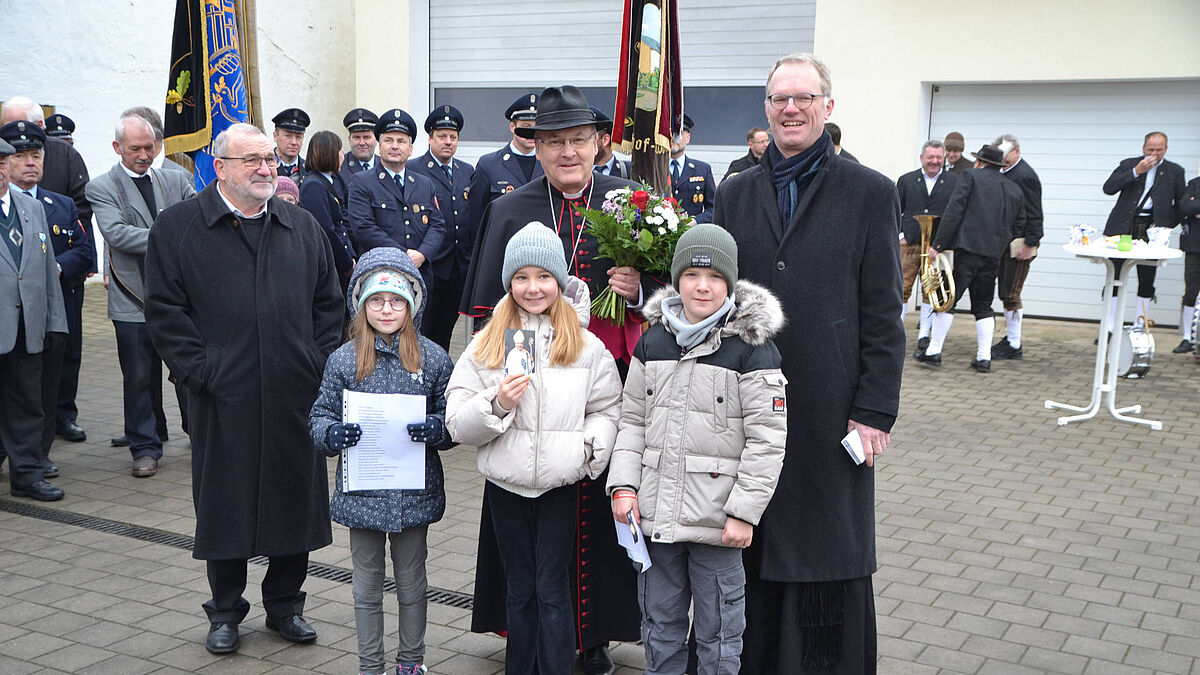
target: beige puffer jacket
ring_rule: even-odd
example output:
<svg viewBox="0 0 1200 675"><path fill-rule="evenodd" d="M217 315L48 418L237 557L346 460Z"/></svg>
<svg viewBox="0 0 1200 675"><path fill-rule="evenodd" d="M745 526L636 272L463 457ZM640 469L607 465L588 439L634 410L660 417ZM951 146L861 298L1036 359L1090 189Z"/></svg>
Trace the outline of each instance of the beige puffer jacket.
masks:
<svg viewBox="0 0 1200 675"><path fill-rule="evenodd" d="M785 385L780 354L770 339L784 324L780 303L767 289L744 280L735 285L735 306L725 324L697 346L684 354L661 316L681 302L673 288L660 289L647 303L642 313L653 325L638 342L624 390L619 434L609 467L608 492L625 485L637 491L642 531L654 543L695 542L722 546L722 532L728 515L757 525L775 490L783 462L787 432Z"/></svg>
<svg viewBox="0 0 1200 675"><path fill-rule="evenodd" d="M585 283L571 276L563 294L579 315L586 341L581 357L568 368L548 365L553 333L548 316L521 314L522 328L536 331L535 348L536 367L530 386L513 410L505 413L496 402L498 387L504 376L503 368L486 369L473 358L477 337L459 358L447 388L446 426L454 442L477 446L477 466L485 478L509 490L530 497L587 477L596 479L607 466L615 439L622 387L613 357L596 336L585 330L590 316L590 297ZM500 302L509 302L507 294Z"/></svg>

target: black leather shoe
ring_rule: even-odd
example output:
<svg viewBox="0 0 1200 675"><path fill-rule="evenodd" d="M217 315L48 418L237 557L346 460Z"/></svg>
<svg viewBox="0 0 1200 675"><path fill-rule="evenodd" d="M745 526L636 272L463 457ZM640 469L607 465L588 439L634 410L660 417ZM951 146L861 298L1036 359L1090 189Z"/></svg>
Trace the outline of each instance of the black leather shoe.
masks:
<svg viewBox="0 0 1200 675"><path fill-rule="evenodd" d="M303 619L299 614L293 614L282 619L276 620L268 616L266 620L266 627L278 633L286 640L298 643L308 643L316 640L317 634L310 624Z"/></svg>
<svg viewBox="0 0 1200 675"><path fill-rule="evenodd" d="M1177 354L1183 354L1192 352L1193 347L1192 343L1188 340L1184 339L1172 351L1172 353Z"/></svg>
<svg viewBox="0 0 1200 675"><path fill-rule="evenodd" d="M611 675L614 671L615 667L610 655L607 643L599 646L588 649L584 651L582 656L584 671L587 675Z"/></svg>
<svg viewBox="0 0 1200 675"><path fill-rule="evenodd" d="M917 349L913 354L914 358L918 357L918 356L926 351L929 345L930 341L929 337L918 338L917 345Z"/></svg>
<svg viewBox="0 0 1200 675"><path fill-rule="evenodd" d="M38 501L57 501L63 499L65 493L62 489L55 486L44 480L39 480L31 485L23 487L12 486L10 493L14 496L21 497L28 497Z"/></svg>
<svg viewBox="0 0 1200 675"><path fill-rule="evenodd" d="M122 437L112 438L110 442L112 447L127 447L131 445L130 440L124 436L120 436Z"/></svg>
<svg viewBox="0 0 1200 675"><path fill-rule="evenodd" d="M57 427L56 432L62 438L70 442L82 442L86 440L86 432L74 422L68 422Z"/></svg>
<svg viewBox="0 0 1200 675"><path fill-rule="evenodd" d="M992 359L1003 360L1019 360L1023 358L1023 348L1016 348L1012 347L1010 342L1006 339L991 347L991 355Z"/></svg>
<svg viewBox="0 0 1200 675"><path fill-rule="evenodd" d="M234 623L217 622L211 624L206 641L206 649L212 654L229 654L237 651L240 641L238 630L238 624Z"/></svg>
<svg viewBox="0 0 1200 675"><path fill-rule="evenodd" d="M990 373L990 360L974 359L971 364L970 367L977 372L984 373Z"/></svg>
<svg viewBox="0 0 1200 675"><path fill-rule="evenodd" d="M60 475L60 471L56 464L46 459L46 465L43 474L43 478L55 478Z"/></svg>
<svg viewBox="0 0 1200 675"><path fill-rule="evenodd" d="M942 364L942 358L940 353L938 354L930 355L922 351L916 358L916 360L924 365L935 367L940 367Z"/></svg>

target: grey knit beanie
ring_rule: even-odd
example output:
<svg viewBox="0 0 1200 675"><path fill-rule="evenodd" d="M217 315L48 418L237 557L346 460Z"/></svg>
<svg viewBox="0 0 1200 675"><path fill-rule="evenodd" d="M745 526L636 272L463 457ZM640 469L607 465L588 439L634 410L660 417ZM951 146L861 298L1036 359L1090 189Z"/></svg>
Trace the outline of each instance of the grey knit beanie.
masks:
<svg viewBox="0 0 1200 675"><path fill-rule="evenodd" d="M558 282L560 289L567 287L568 277L568 270L562 242L549 228L540 222L535 221L529 223L510 238L506 245L502 270L502 282L506 291L510 290L512 277L521 268L527 266L535 266L550 272Z"/></svg>
<svg viewBox="0 0 1200 675"><path fill-rule="evenodd" d="M678 240L671 267L671 277L674 288L679 290L679 278L683 271L690 267L712 267L725 278L728 288L728 294L731 295L738 280L738 254L737 245L732 235L720 226L711 224L697 224L689 228Z"/></svg>

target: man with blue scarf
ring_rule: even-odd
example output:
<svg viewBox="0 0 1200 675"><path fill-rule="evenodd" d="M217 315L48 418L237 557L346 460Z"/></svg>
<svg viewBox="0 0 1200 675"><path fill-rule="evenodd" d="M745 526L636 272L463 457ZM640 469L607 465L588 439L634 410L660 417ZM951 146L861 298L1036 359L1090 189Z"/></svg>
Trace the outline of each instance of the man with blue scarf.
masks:
<svg viewBox="0 0 1200 675"><path fill-rule="evenodd" d="M758 165L730 177L717 188L714 222L728 229L738 242L740 277L770 288L781 300L788 323L776 337L787 382L788 442L779 485L758 526L758 535L745 553L747 626L744 635L742 673L873 673L876 669L876 632L871 574L877 569L874 532L874 462L886 448L897 413L905 344L901 313L901 278L898 232L900 211L894 184L880 173L837 155L824 124L834 108L829 69L811 53L781 57L767 79L765 108L773 140ZM858 465L840 444L848 433L861 439L865 461Z"/></svg>

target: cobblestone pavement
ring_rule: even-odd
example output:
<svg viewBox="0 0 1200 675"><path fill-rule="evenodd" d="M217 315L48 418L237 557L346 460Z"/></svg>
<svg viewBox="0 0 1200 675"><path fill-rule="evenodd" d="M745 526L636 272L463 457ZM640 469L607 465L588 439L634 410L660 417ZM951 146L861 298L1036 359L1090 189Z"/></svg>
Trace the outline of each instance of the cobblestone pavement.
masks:
<svg viewBox="0 0 1200 675"><path fill-rule="evenodd" d="M1044 399L1084 404L1091 379L1095 325L1027 320L1024 361L995 363L990 375L969 371L974 334L960 321L948 341L941 370L907 363L900 414L889 451L877 466L877 528L880 568L875 578L881 673L1188 673L1200 669L1200 367L1167 351L1179 341L1172 331L1155 329L1160 352L1147 380L1119 382L1119 403L1142 403L1146 416L1164 421L1160 432L1105 417L1059 428ZM239 654L216 658L203 649L207 625L199 605L208 597L203 564L186 550L194 525L190 494L189 451L169 389L170 438L157 477L133 479L127 450L110 447L108 438L122 434L120 379L111 324L104 317L105 290L89 284L85 312L85 350L78 419L90 437L83 443L56 442L53 452L67 496L61 503L41 504L0 494L0 673L357 672L347 530L334 525L334 544L311 555L326 574L308 579L306 615L321 634L315 645L290 645L265 629L257 587L265 568L252 564L247 596L252 602ZM448 505L445 519L430 529L429 581L447 594L429 606L427 663L434 674L502 673L504 640L469 632L469 611L452 605L471 593L482 481L468 447L445 453ZM614 646L621 673L639 672L644 663L637 644ZM386 605L389 650L395 643L395 605Z"/></svg>

